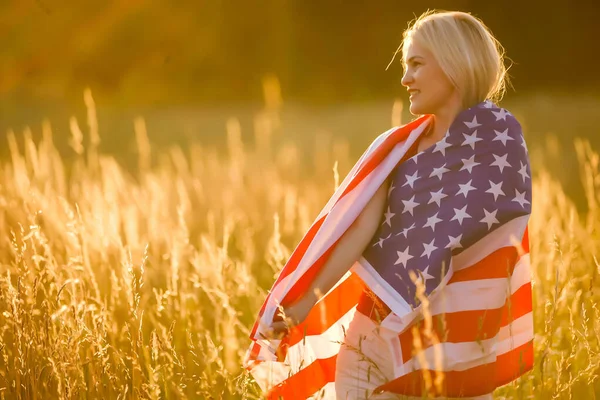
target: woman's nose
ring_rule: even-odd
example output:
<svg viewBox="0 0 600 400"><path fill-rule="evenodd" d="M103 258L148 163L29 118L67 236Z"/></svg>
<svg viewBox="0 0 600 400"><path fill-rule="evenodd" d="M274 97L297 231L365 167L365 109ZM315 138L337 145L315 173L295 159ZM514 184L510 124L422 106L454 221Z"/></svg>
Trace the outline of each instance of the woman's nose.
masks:
<svg viewBox="0 0 600 400"><path fill-rule="evenodd" d="M407 69L404 74L401 80L401 84L404 86L408 86L411 82L412 84L412 75Z"/></svg>

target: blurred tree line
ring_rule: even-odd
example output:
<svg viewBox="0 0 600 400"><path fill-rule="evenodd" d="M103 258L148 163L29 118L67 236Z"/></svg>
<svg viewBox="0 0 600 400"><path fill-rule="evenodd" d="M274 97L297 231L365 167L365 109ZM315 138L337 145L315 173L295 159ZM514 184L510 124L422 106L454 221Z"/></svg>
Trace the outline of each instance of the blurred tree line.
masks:
<svg viewBox="0 0 600 400"><path fill-rule="evenodd" d="M330 0L326 1L260 0L165 1L153 0L89 0L85 1L11 0L0 3L0 102L53 102L80 103L83 87L90 86L98 100L119 104L225 103L260 101L262 77L272 74L279 78L285 98L310 103L357 101L396 96L402 89L400 84L401 66L397 60L386 72L386 67L398 45L408 22L429 8L469 11L483 19L503 44L514 64L510 71L517 91L559 90L572 91L600 88L600 77L597 72L600 8L599 1L489 1L459 0L430 2Z"/></svg>

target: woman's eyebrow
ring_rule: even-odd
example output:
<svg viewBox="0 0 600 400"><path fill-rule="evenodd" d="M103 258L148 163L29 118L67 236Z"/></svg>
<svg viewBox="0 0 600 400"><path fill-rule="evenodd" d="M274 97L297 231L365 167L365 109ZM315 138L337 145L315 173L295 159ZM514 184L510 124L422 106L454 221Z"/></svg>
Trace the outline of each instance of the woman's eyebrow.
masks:
<svg viewBox="0 0 600 400"><path fill-rule="evenodd" d="M417 58L419 58L423 59L423 57L421 56L415 55L417 56L411 56L407 61L406 59L406 64L410 63L412 61Z"/></svg>

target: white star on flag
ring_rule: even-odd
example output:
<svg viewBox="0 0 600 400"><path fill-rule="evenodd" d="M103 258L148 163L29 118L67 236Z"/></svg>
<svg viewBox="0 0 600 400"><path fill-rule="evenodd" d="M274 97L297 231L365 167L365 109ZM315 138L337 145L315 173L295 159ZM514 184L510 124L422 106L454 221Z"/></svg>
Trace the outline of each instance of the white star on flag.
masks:
<svg viewBox="0 0 600 400"><path fill-rule="evenodd" d="M494 211L490 213L484 208L483 210L485 214L485 217L481 220L478 222L484 222L488 224L488 231L494 223L498 223L500 222L496 219L496 215L498 210L494 210Z"/></svg>
<svg viewBox="0 0 600 400"><path fill-rule="evenodd" d="M430 192L431 198L429 202L426 204L431 204L432 202L436 202L437 205L440 206L440 202L442 198L447 197L447 195L443 193L443 187L436 192Z"/></svg>
<svg viewBox="0 0 600 400"><path fill-rule="evenodd" d="M465 198L466 198L469 192L476 189L475 187L471 186L472 178L470 181L465 184L459 184L460 189L459 190L456 195L459 196L457 195L463 194Z"/></svg>
<svg viewBox="0 0 600 400"><path fill-rule="evenodd" d="M527 154L528 154L528 151L524 137L523 135L522 137L521 146L522 146Z"/></svg>
<svg viewBox="0 0 600 400"><path fill-rule="evenodd" d="M414 202L415 196L414 194L412 197L412 198L407 201L406 200L402 200L402 201L404 205L404 211L401 213L404 214L405 212L409 212L411 215L412 217L413 213L413 209L420 204L416 202Z"/></svg>
<svg viewBox="0 0 600 400"><path fill-rule="evenodd" d="M447 248L449 247L450 249L459 248L463 248L462 244L460 242L462 238L462 234L461 234L456 237L449 235L448 234L449 242L446 247Z"/></svg>
<svg viewBox="0 0 600 400"><path fill-rule="evenodd" d="M405 269L407 261L414 257L409 254L409 247L407 247L404 251L400 252L401 251L397 251L398 259L394 264L395 265L402 264Z"/></svg>
<svg viewBox="0 0 600 400"><path fill-rule="evenodd" d="M496 132L496 137L491 141L501 141L505 147L508 140L516 140L508 135L508 128L501 132L494 130L495 134Z"/></svg>
<svg viewBox="0 0 600 400"><path fill-rule="evenodd" d="M461 160L463 163L463 165L459 171L466 169L470 172L468 173L472 173L472 169L475 165L476 166L481 164L474 161L475 155L474 155L467 159L461 159Z"/></svg>
<svg viewBox="0 0 600 400"><path fill-rule="evenodd" d="M482 126L482 125L477 122L477 118L475 115L473 119L471 122L465 121L464 124L470 129L476 128Z"/></svg>
<svg viewBox="0 0 600 400"><path fill-rule="evenodd" d="M445 149L451 146L452 145L446 142L446 137L443 138L443 139L437 142L435 147L433 151L433 153L440 151L445 157Z"/></svg>
<svg viewBox="0 0 600 400"><path fill-rule="evenodd" d="M470 135L468 135L463 133L464 138L465 136L465 141L461 144L462 146L469 145L470 145L473 150L474 150L476 142L484 140L481 138L477 138L477 130L476 130Z"/></svg>
<svg viewBox="0 0 600 400"><path fill-rule="evenodd" d="M506 120L506 116L510 115L505 109L501 109L499 112L493 111L492 112L496 117L496 121L502 120Z"/></svg>
<svg viewBox="0 0 600 400"><path fill-rule="evenodd" d="M429 244L425 243L423 244L425 249L422 255L420 256L422 257L425 255L427 255L428 260L429 259L432 252L436 250L437 248L438 247L434 246L435 237Z"/></svg>
<svg viewBox="0 0 600 400"><path fill-rule="evenodd" d="M413 175L405 175L405 177L407 180L407 181L402 187L406 186L408 184L411 188L415 188L413 186L415 181L419 178L417 175L418 171L415 171Z"/></svg>
<svg viewBox="0 0 600 400"><path fill-rule="evenodd" d="M512 167L507 161L508 154L503 155L505 156L500 157L494 154L493 155L495 159L495 161L489 165L492 166L497 166L502 174L504 167Z"/></svg>
<svg viewBox="0 0 600 400"><path fill-rule="evenodd" d="M424 226L424 228L429 227L431 227L434 232L435 232L435 225L443 220L437 218L438 213L435 214L427 219L427 223Z"/></svg>
<svg viewBox="0 0 600 400"><path fill-rule="evenodd" d="M521 162L521 169L517 172L522 176L524 184L525 182L527 180L525 179L530 177L527 173L526 171L527 165Z"/></svg>
<svg viewBox="0 0 600 400"><path fill-rule="evenodd" d="M502 184L502 181L498 182L500 183L495 183L490 180L489 179L490 187L485 193L490 193L494 195L494 201L497 201L498 196L501 195L505 195L501 188Z"/></svg>
<svg viewBox="0 0 600 400"><path fill-rule="evenodd" d="M402 232L400 232L394 236L404 235L405 238L407 238L407 233L414 228L415 228L416 224L414 222L410 227L406 228L403 229Z"/></svg>
<svg viewBox="0 0 600 400"><path fill-rule="evenodd" d="M390 206L388 206L387 212L384 214L385 218L384 224L386 224L387 223L391 228L391 219L395 214L390 211Z"/></svg>
<svg viewBox="0 0 600 400"><path fill-rule="evenodd" d="M467 205L466 205L461 209L460 210L455 208L454 207L455 215L450 221L459 220L459 224L462 225L463 220L466 218L471 218L471 216L467 213L466 212Z"/></svg>
<svg viewBox="0 0 600 400"><path fill-rule="evenodd" d="M446 164L445 164L440 167L434 168L432 173L431 173L429 177L437 176L441 181L442 179L442 175L445 173L450 171L449 169L445 168Z"/></svg>
<svg viewBox="0 0 600 400"><path fill-rule="evenodd" d="M417 160L422 153L423 152L419 152L414 155L414 156L409 159L410 160L416 164L417 164Z"/></svg>
<svg viewBox="0 0 600 400"><path fill-rule="evenodd" d="M530 202L529 201L525 199L526 191L523 191L523 193L520 193L516 188L515 190L516 194L514 199L511 201L518 202L521 206L521 207L525 208L525 204L530 204Z"/></svg>

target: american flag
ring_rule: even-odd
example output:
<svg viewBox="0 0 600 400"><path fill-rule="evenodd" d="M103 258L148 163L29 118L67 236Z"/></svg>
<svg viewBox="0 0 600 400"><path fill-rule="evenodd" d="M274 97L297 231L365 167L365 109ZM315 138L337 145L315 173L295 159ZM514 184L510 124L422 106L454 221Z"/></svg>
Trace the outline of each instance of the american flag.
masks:
<svg viewBox="0 0 600 400"><path fill-rule="evenodd" d="M323 209L284 267L265 301L251 334L252 343L246 357L245 364L269 398L336 398L334 384L336 360L346 329L354 314L361 293L367 287L392 310L380 324L394 362L394 378L379 389L419 397L425 389L434 394L457 397L487 394L531 369L533 364L533 326L527 225L531 211L531 174L527 149L520 125L510 113L487 100L459 113L442 141L409 158L408 151L431 121L431 116L424 116L406 125L383 132L362 156ZM383 181L390 178L387 207L378 230L363 255L350 270L312 309L307 319L281 340L269 340L262 337L273 320L278 306L288 306L303 295L342 235L358 215ZM444 375L444 388L431 388L426 377ZM423 315L429 315L434 333L424 331ZM419 339L422 349L413 349L415 339ZM417 297L417 285L425 291ZM425 311L421 301L424 297L427 303Z"/></svg>

